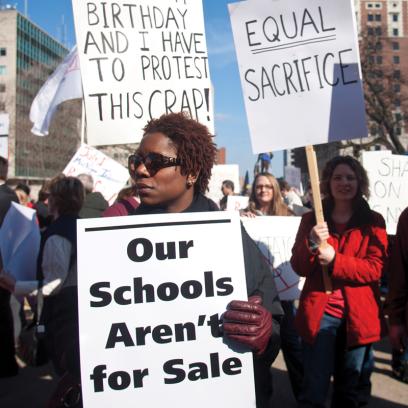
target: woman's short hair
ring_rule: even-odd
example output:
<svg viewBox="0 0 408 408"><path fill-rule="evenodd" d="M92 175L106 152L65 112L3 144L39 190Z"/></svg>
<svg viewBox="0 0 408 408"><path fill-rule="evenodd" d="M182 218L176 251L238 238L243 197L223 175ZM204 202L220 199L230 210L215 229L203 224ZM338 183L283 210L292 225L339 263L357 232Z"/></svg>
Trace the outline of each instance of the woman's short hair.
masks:
<svg viewBox="0 0 408 408"><path fill-rule="evenodd" d="M67 177L63 175L59 175L50 181L49 190L50 195L49 199L53 209L57 210L59 215L77 215L81 209L84 201L85 191L83 185L79 179L74 177Z"/></svg>
<svg viewBox="0 0 408 408"><path fill-rule="evenodd" d="M167 136L175 146L177 150L177 156L181 161L181 174L186 176L190 174L197 177L194 187L195 191L203 193L207 190L212 168L215 162L217 150L216 146L213 142L213 138L206 126L193 119L184 111L179 113L171 113L162 115L160 118L150 120L144 128L144 136L151 133L160 132Z"/></svg>
<svg viewBox="0 0 408 408"><path fill-rule="evenodd" d="M320 185L322 194L328 199L333 199L332 194L330 188L330 181L336 167L342 164L349 166L355 174L357 179L358 185L357 193L355 198L358 199L362 198L363 196L368 199L370 194L369 189L369 182L366 170L364 168L359 161L354 158L350 156L336 156L327 162L323 170Z"/></svg>
<svg viewBox="0 0 408 408"><path fill-rule="evenodd" d="M282 216L293 215L292 211L288 208L286 204L284 203L279 184L276 178L271 174L267 172L261 172L256 175L253 182L251 191L248 210L255 213L257 209L258 211L260 206L256 196L256 185L258 178L262 176L267 178L271 185L273 190L273 198L269 206L268 211L266 215L271 215Z"/></svg>

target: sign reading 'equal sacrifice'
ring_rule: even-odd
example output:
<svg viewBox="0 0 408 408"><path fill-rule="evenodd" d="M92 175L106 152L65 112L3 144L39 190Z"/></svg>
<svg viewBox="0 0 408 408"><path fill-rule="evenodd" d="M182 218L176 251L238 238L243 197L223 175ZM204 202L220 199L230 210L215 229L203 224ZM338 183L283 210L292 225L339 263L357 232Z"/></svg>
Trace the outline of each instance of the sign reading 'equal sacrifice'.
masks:
<svg viewBox="0 0 408 408"><path fill-rule="evenodd" d="M210 83L202 6L200 0L171 0L166 2L155 0L141 0L135 3L124 0L109 2L97 0L91 1L73 0L76 30L87 114L88 134L88 144L95 145L134 143L140 140L141 130L148 120L164 113L186 111L194 118L212 128L213 118L210 93Z"/></svg>
<svg viewBox="0 0 408 408"><path fill-rule="evenodd" d="M229 8L238 58L241 80L254 153L297 147L333 141L367 136L355 20L352 1L348 0L330 2L293 0L289 2L285 0L249 0L230 4Z"/></svg>

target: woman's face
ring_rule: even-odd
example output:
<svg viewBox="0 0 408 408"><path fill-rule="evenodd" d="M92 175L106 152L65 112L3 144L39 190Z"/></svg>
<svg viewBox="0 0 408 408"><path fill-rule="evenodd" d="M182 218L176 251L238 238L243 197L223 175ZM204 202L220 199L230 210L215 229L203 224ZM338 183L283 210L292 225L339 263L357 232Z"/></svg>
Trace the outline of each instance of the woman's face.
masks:
<svg viewBox="0 0 408 408"><path fill-rule="evenodd" d="M269 179L265 176L259 176L256 181L255 184L255 196L260 206L266 205L270 203L273 199L274 195L273 187Z"/></svg>
<svg viewBox="0 0 408 408"><path fill-rule="evenodd" d="M192 203L195 188L187 186L187 176L181 174L181 167L177 166L163 167L154 174L150 174L148 170L142 162L135 170L135 183L138 194L142 203L149 206L159 206L165 209L169 212L179 212L187 208ZM144 136L136 153L144 158L150 153L156 153L169 158L177 158L177 149L168 137L162 133L157 132L148 134Z"/></svg>
<svg viewBox="0 0 408 408"><path fill-rule="evenodd" d="M334 170L330 180L330 189L332 196L335 201L350 201L354 199L357 193L358 189L358 181L356 175L352 169L348 165L344 164L339 164Z"/></svg>

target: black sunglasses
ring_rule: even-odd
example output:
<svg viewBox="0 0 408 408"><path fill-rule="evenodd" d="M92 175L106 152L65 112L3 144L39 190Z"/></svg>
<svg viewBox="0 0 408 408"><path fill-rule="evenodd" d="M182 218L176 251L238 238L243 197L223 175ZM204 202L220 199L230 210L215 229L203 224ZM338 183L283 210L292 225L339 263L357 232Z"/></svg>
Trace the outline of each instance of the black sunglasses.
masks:
<svg viewBox="0 0 408 408"><path fill-rule="evenodd" d="M133 154L128 157L128 168L130 176L134 179L136 172L137 168L143 163L148 172L150 176L153 176L160 170L167 167L177 166L181 165L181 160L178 158L169 157L156 153L151 152L144 156L137 154Z"/></svg>

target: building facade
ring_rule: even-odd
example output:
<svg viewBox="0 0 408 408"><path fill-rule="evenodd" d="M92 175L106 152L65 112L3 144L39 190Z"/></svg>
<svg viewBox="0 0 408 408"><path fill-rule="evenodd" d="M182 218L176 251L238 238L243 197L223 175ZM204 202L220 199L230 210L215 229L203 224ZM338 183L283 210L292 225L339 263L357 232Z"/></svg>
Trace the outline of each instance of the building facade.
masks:
<svg viewBox="0 0 408 408"><path fill-rule="evenodd" d="M73 101L65 103L60 107L53 119L49 134L45 137L37 137L30 133L32 125L29 119L29 114L32 101L40 88L69 51L65 47L40 28L14 9L2 9L0 13L0 112L8 114L9 119L8 148L9 178L13 178L29 180L41 180L55 175L63 170L64 163L68 163L78 147L80 130L81 105L79 101Z"/></svg>

